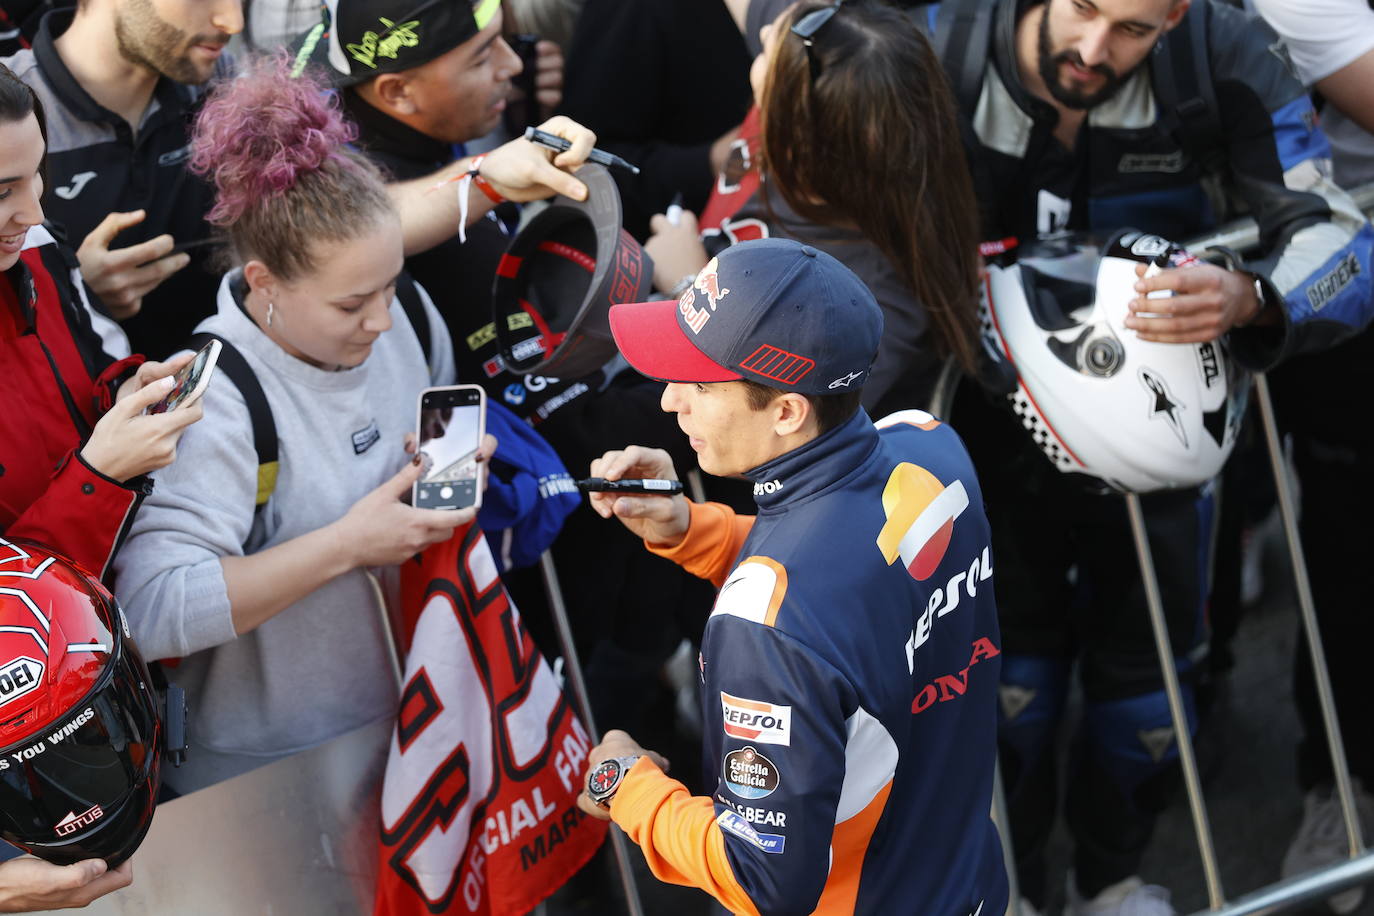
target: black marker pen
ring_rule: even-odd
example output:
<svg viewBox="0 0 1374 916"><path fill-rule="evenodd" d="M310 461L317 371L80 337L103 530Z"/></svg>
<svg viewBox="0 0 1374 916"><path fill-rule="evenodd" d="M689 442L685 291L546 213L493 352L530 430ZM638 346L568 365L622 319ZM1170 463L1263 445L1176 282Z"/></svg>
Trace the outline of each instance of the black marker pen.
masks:
<svg viewBox="0 0 1374 916"><path fill-rule="evenodd" d="M671 495L683 492L682 481L653 478L639 479L631 478L615 480L594 477L576 481L577 488L584 492L612 492L639 493L651 495Z"/></svg>
<svg viewBox="0 0 1374 916"><path fill-rule="evenodd" d="M571 147L572 142L562 137L531 127L527 127L524 134L525 139L542 146L560 152L566 151ZM610 167L614 166L626 169L636 175L640 174L640 169L619 156L593 147L588 155L587 160Z"/></svg>

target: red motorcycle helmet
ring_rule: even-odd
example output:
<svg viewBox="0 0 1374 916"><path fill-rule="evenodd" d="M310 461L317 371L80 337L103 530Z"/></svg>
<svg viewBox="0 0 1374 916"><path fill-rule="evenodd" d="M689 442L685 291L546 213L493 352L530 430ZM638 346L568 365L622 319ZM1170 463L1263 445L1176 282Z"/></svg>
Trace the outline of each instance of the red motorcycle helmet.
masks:
<svg viewBox="0 0 1374 916"><path fill-rule="evenodd" d="M104 858L112 869L132 855L149 829L159 788L163 732L150 674L130 639L126 623L112 595L94 577L45 546L25 540L0 538L0 746L0 838L38 857L61 865L89 858Z"/></svg>

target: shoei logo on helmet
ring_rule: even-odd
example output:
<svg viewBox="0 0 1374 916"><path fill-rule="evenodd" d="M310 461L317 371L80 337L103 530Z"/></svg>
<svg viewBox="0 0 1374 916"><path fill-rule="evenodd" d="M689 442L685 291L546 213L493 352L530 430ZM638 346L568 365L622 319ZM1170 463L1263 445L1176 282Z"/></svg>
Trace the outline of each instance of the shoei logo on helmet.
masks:
<svg viewBox="0 0 1374 916"><path fill-rule="evenodd" d="M940 567L952 535L954 522L969 504L967 491L958 479L947 487L925 468L903 461L892 470L882 495L883 510L887 520L875 541L889 566L900 556L909 573L920 582L928 578Z"/></svg>
<svg viewBox="0 0 1374 916"><path fill-rule="evenodd" d="M100 805L96 805L79 815L72 811L54 827L54 832L61 837L69 836L93 824L104 816L104 812Z"/></svg>
<svg viewBox="0 0 1374 916"><path fill-rule="evenodd" d="M44 668L42 661L22 655L0 667L0 707L29 693L41 685Z"/></svg>

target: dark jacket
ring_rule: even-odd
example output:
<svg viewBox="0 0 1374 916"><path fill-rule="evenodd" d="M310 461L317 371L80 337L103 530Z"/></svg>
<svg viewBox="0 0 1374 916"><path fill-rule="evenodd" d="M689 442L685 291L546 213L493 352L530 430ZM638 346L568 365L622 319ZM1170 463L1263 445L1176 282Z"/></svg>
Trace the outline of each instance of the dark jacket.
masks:
<svg viewBox="0 0 1374 916"><path fill-rule="evenodd" d="M598 146L618 154L642 169L638 177L612 170L622 193L625 229L641 241L647 236L649 216L666 210L675 193L682 192L687 209L700 213L713 179L709 158L710 144L740 123L753 99L748 77L752 56L722 0L586 0L567 53L566 84L560 112L597 131Z"/></svg>

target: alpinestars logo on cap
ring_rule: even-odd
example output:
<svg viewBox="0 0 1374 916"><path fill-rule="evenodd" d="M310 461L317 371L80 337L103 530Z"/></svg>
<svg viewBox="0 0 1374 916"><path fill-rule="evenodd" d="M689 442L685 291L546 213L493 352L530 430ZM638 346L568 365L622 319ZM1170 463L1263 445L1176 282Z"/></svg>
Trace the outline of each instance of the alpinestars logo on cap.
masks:
<svg viewBox="0 0 1374 916"><path fill-rule="evenodd" d="M876 542L889 566L900 556L910 575L922 582L935 573L944 557L952 536L954 522L969 505L968 493L959 479L946 486L925 468L903 461L892 470L882 495L882 502L886 520Z"/></svg>
<svg viewBox="0 0 1374 916"><path fill-rule="evenodd" d="M713 257L698 274L692 285L682 295L679 300L679 310L686 324L694 333L698 333L714 312L720 300L730 293L729 288L721 288L718 273L718 259ZM697 308L696 303L698 291L705 297L708 308Z"/></svg>

